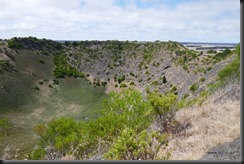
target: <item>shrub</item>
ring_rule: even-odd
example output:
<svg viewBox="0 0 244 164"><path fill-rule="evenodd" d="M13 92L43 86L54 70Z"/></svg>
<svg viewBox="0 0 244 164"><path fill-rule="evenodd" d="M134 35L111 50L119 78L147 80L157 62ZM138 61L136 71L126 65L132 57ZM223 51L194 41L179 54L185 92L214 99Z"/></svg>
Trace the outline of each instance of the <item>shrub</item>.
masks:
<svg viewBox="0 0 244 164"><path fill-rule="evenodd" d="M223 69L218 72L217 77L217 83L213 84L212 84L208 87L213 90L215 90L226 84L228 84L230 79L236 79L240 80L240 45L239 43L236 47L236 49L234 51L236 54L237 55L235 59L224 67Z"/></svg>
<svg viewBox="0 0 244 164"><path fill-rule="evenodd" d="M176 109L180 109L186 106L186 101L183 97L181 100L177 102L176 107Z"/></svg>
<svg viewBox="0 0 244 164"><path fill-rule="evenodd" d="M65 44L64 42L65 46L69 46L70 44L70 42L66 41L65 40Z"/></svg>
<svg viewBox="0 0 244 164"><path fill-rule="evenodd" d="M176 109L175 106L174 106L177 100L177 96L172 93L169 93L165 95L160 94L158 91L153 91L155 92L148 93L148 99L151 104L153 107L156 114L159 115L162 125L162 127L160 127L166 131L170 130L168 128L168 123L170 122L173 117L173 115L172 115L175 109Z"/></svg>
<svg viewBox="0 0 244 164"><path fill-rule="evenodd" d="M203 82L207 79L204 78L200 78L199 82Z"/></svg>
<svg viewBox="0 0 244 164"><path fill-rule="evenodd" d="M19 49L23 47L17 40L17 39L14 38L8 41L8 47L12 49Z"/></svg>
<svg viewBox="0 0 244 164"><path fill-rule="evenodd" d="M36 76L38 75L34 72L32 72L32 76Z"/></svg>
<svg viewBox="0 0 244 164"><path fill-rule="evenodd" d="M118 84L115 84L115 87L118 87Z"/></svg>
<svg viewBox="0 0 244 164"><path fill-rule="evenodd" d="M177 87L176 86L172 86L171 91L171 92L175 92L177 89Z"/></svg>
<svg viewBox="0 0 244 164"><path fill-rule="evenodd" d="M59 81L55 79L54 78L53 82L55 85L59 85Z"/></svg>
<svg viewBox="0 0 244 164"><path fill-rule="evenodd" d="M53 88L53 87L50 83L48 86L49 88Z"/></svg>
<svg viewBox="0 0 244 164"><path fill-rule="evenodd" d="M199 87L197 83L195 83L191 85L189 89L191 90L189 91L195 92L198 88Z"/></svg>
<svg viewBox="0 0 244 164"><path fill-rule="evenodd" d="M123 82L125 79L125 75L123 75L123 76L118 78L118 82L120 85L122 81Z"/></svg>
<svg viewBox="0 0 244 164"><path fill-rule="evenodd" d="M52 121L46 126L39 124L35 127L34 128L38 135L40 135L41 139L41 140L40 144L41 148L34 151L33 153L36 153L37 158L39 158L43 157L43 152L45 148L50 146L54 148L54 152L62 154L68 153L71 149L72 151L72 146L75 146L78 142L78 125L74 120L70 118L63 117L56 120Z"/></svg>
<svg viewBox="0 0 244 164"><path fill-rule="evenodd" d="M72 44L74 47L78 46L78 42L74 41L73 40Z"/></svg>
<svg viewBox="0 0 244 164"><path fill-rule="evenodd" d="M188 71L188 67L189 66L185 65L183 67L184 70Z"/></svg>
<svg viewBox="0 0 244 164"><path fill-rule="evenodd" d="M86 158L86 159L97 153L99 143L103 152L113 152L118 147L115 145L120 145L119 140L128 137L127 129L130 129L128 133L137 136L131 140L128 140L128 143L133 143L137 142L139 149L130 148L128 144L125 147L134 153L137 152L138 157L143 157L145 153L152 154L151 157L156 153L161 144L165 144L167 141L166 135L154 134L154 133L147 135L147 133L144 129L148 128L153 119L153 109L149 102L144 99L141 93L133 89L127 89L120 92L110 92L101 105L100 116L95 120L90 120L86 122L77 122L70 118L64 117L52 121L46 125L37 125L34 129L35 131L40 137L39 147L36 152L32 153L35 158L43 158L43 153L50 160L50 152L53 156L55 152L58 157L70 154L74 155L78 159ZM157 140L156 145L150 142L153 140ZM127 150L124 149L120 149L121 153L120 154ZM115 158L109 155L108 158ZM111 148L107 151L107 147Z"/></svg>
<svg viewBox="0 0 244 164"><path fill-rule="evenodd" d="M217 76L217 77L219 81L226 82L228 78L229 79L231 77L236 77L240 78L240 60L236 59L235 60L227 65L220 71L219 72Z"/></svg>
<svg viewBox="0 0 244 164"><path fill-rule="evenodd" d="M40 59L39 62L43 64L46 62L42 59Z"/></svg>
<svg viewBox="0 0 244 164"><path fill-rule="evenodd" d="M224 50L222 54L223 58L224 57L228 56L231 52L228 48Z"/></svg>
<svg viewBox="0 0 244 164"><path fill-rule="evenodd" d="M149 134L148 135L146 130L144 130L138 134L132 129L128 128L127 128L123 130L121 134L115 141L111 146L109 150L103 157L109 160L152 160L156 158L157 153L162 145L167 144L168 140L167 141L167 136L168 135L164 134L163 135L158 132L154 131Z"/></svg>
<svg viewBox="0 0 244 164"><path fill-rule="evenodd" d="M34 89L36 90L40 90L39 87L36 86Z"/></svg>
<svg viewBox="0 0 244 164"><path fill-rule="evenodd" d="M7 135L7 131L10 127L10 123L8 119L6 118L0 118L0 134L3 135L1 134ZM0 138L1 140L1 136Z"/></svg>
<svg viewBox="0 0 244 164"><path fill-rule="evenodd" d="M56 67L55 67L54 71L53 71L56 78L64 78L66 75L70 77L72 76L76 78L77 77L83 77L83 74L79 73L78 70L73 67L67 63L67 57L66 57L60 53L56 53L54 56L54 63Z"/></svg>
<svg viewBox="0 0 244 164"><path fill-rule="evenodd" d="M31 151L29 156L31 157L28 157L32 160L37 160L44 159L45 158L45 154L46 154L45 150L42 148L37 147L36 149L35 147L35 149Z"/></svg>
<svg viewBox="0 0 244 164"><path fill-rule="evenodd" d="M154 85L158 85L158 81L154 81L150 84Z"/></svg>
<svg viewBox="0 0 244 164"><path fill-rule="evenodd" d="M101 85L99 79L96 83L96 86L100 86Z"/></svg>
<svg viewBox="0 0 244 164"><path fill-rule="evenodd" d="M187 93L185 93L182 98L185 99L190 96L189 95L188 93Z"/></svg>
<svg viewBox="0 0 244 164"><path fill-rule="evenodd" d="M212 68L213 67L208 67L207 66L206 71L210 71Z"/></svg>
<svg viewBox="0 0 244 164"><path fill-rule="evenodd" d="M135 85L135 83L134 82L130 82L130 85Z"/></svg>
<svg viewBox="0 0 244 164"><path fill-rule="evenodd" d="M39 81L39 84L42 85L45 83L43 81Z"/></svg>
<svg viewBox="0 0 244 164"><path fill-rule="evenodd" d="M166 77L164 75L163 78L163 84L167 83Z"/></svg>
<svg viewBox="0 0 244 164"><path fill-rule="evenodd" d="M106 80L105 82L101 82L102 86L104 86L104 88L107 84Z"/></svg>
<svg viewBox="0 0 244 164"><path fill-rule="evenodd" d="M130 72L129 74L134 77L136 75L134 73Z"/></svg>
<svg viewBox="0 0 244 164"><path fill-rule="evenodd" d="M121 88L127 87L127 85L125 84L121 84L120 87Z"/></svg>

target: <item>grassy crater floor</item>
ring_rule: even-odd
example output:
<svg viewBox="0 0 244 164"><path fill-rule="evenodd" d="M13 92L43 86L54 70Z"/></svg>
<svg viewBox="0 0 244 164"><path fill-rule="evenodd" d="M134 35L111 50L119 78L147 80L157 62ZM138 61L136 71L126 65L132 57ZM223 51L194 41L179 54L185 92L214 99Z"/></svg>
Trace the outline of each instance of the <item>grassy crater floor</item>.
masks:
<svg viewBox="0 0 244 164"><path fill-rule="evenodd" d="M16 71L9 72L5 71L0 76L0 83L1 89L0 94L1 100L0 113L1 117L9 119L10 127L5 135L0 136L0 155L7 154L11 154L12 158L19 159L23 159L28 150L32 149L34 145L36 145L38 140L37 136L34 134L32 129L35 124L42 123L46 123L62 116L69 116L75 119L84 120L96 118L100 103L105 96L106 98L105 90L106 88L102 86L96 88L88 83L85 79L69 77L62 79L56 79L52 73L54 66L52 56L38 55L32 52L24 51L17 54L15 54L15 62L12 62ZM41 64L40 59L44 60L46 62ZM58 80L58 84L55 84L54 79Z"/></svg>

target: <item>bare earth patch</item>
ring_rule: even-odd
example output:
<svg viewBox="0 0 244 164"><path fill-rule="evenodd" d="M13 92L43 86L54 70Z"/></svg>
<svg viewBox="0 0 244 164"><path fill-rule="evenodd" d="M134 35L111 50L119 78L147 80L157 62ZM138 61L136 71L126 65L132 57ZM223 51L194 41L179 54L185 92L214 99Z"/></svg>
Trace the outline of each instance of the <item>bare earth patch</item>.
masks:
<svg viewBox="0 0 244 164"><path fill-rule="evenodd" d="M115 87L116 82L114 80L110 80L112 81L108 82L105 93L108 94L110 92L115 91L119 92L121 89L119 87Z"/></svg>
<svg viewBox="0 0 244 164"><path fill-rule="evenodd" d="M42 108L39 108L33 111L30 116L33 116L38 118L42 117L42 113L46 112L45 111L45 108L41 107Z"/></svg>

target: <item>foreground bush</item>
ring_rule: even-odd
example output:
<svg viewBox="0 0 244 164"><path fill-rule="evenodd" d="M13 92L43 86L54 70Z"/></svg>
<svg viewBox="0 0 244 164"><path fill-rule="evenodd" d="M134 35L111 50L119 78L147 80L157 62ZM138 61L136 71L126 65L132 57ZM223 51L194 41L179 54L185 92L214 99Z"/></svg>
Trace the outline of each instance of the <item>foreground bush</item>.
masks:
<svg viewBox="0 0 244 164"><path fill-rule="evenodd" d="M102 109L99 116L96 120L92 120L87 122L77 122L70 118L61 118L53 121L46 125L39 124L34 127L35 131L41 138L38 148L34 150L30 153L30 159L37 159L41 158L45 155L45 159L56 159L60 158L65 155L74 155L78 159L82 159L90 157L95 154L99 153L98 150L99 143L103 143L104 149L100 150L103 152L107 151L107 148L114 142L116 138L120 136L122 132L126 129L132 129L137 134L145 129L149 126L153 119L153 109L149 102L144 100L140 92L131 89L127 89L119 93L115 92L110 93L107 98L102 104Z"/></svg>
<svg viewBox="0 0 244 164"><path fill-rule="evenodd" d="M167 136L168 135L164 134L163 135L158 132L153 132L148 134L146 130L144 130L141 132L137 134L133 129L124 129L121 134L115 141L112 145L109 150L104 156L106 159L113 160L151 160L155 159L158 151L163 144L167 144Z"/></svg>

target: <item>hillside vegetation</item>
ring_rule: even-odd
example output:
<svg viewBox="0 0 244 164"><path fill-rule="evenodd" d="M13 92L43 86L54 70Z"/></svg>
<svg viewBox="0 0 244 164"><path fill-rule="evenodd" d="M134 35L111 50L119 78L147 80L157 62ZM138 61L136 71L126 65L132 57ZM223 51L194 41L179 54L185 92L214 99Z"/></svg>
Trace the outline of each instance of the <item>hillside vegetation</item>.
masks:
<svg viewBox="0 0 244 164"><path fill-rule="evenodd" d="M241 133L238 133L239 123L231 120L238 118L239 97L234 98L215 96L220 90L224 94L232 94L231 90L225 89L232 84L237 88L235 94L239 92L240 70L240 44L235 51L226 50L221 53L211 52L204 54L188 49L176 42L164 42L94 41L66 42L62 43L44 39L30 38L15 38L1 42L0 51L1 57L0 67L1 103L5 105L0 112L3 117L0 122L1 132L6 136L1 139L2 155L4 159L76 159L80 160L91 159L130 160L155 160L178 159L189 159L189 156L177 156L176 142L188 143L189 139L199 133L199 140L208 135L210 140L213 136L214 130L224 128L226 133L230 133L229 126L236 126L232 135L225 139L211 142L211 144L207 144L204 148L196 144L201 151L191 158L200 158L210 147L236 138ZM29 137L35 136L32 144L22 147L26 150L19 153L14 145L10 150L8 142L3 142L8 136L12 136L12 140L16 139L14 135L19 133L28 120L37 117L39 121L30 122L25 131ZM216 108L215 112L225 115L231 115L230 124L225 125L213 122L216 127L209 132L203 131L196 126L206 129L210 127L201 127L204 121L211 120L210 116L219 117L210 113ZM229 99L235 103L233 111L227 110L221 111L222 106L214 104L224 99ZM17 121L13 116L20 113L19 120L23 123L17 128L13 128ZM194 122L194 118L198 118L199 122ZM36 117L26 117L31 114ZM197 143L192 139L192 144ZM211 98L215 101L210 103ZM183 151L192 152L188 149ZM18 133L13 130L18 129Z"/></svg>

